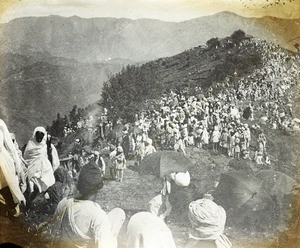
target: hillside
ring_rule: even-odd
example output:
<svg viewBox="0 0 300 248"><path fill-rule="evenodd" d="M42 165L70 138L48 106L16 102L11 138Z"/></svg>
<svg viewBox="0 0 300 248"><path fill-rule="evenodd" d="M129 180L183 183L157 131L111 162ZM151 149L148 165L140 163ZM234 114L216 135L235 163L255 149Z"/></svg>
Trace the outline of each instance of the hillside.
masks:
<svg viewBox="0 0 300 248"><path fill-rule="evenodd" d="M161 59L139 66L129 66L111 78L104 88L103 99L114 97L107 101L107 107L112 104L107 118L110 119L110 112L119 111L115 116L127 118L129 114L138 114L134 122L116 126L120 130L127 125L133 127L130 132L135 132L136 124L149 124L148 134L157 150L168 149L162 141L166 141L167 124L172 127L185 123L190 128L197 127L197 120L204 124L205 113L201 106L207 106L210 119L207 124L211 133L219 123L213 116L223 115L220 126L232 129L231 134L238 133L238 138L245 139L243 131L246 123L252 135L248 146L249 157L241 157L220 151L214 151L212 141L206 146L198 147L194 144L188 144L185 148L186 154L192 161L189 170L191 177L191 186L181 190L172 189L170 196L176 198L171 216L167 223L172 231L177 247L184 247L188 239L189 223L186 215L188 203L203 196L206 192L213 193L222 173L231 172L246 172L250 178L263 170L271 169L271 181L276 181L274 170L284 173L296 180L299 173L298 159L300 155L299 146L300 124L295 125L295 128L285 127L283 116L276 120L274 111L278 107L280 113L284 113L289 121L299 117L299 105L290 114L287 107L299 101L299 56L272 44L247 37L237 46L232 45L233 37L219 40L221 46L197 47L172 57ZM260 189L263 198L255 198L255 193L240 207L226 208L227 216L226 233L234 245L240 247L273 247L280 242L277 234L284 229L290 216L292 203L289 198L279 198L278 194ZM117 206L124 209L128 218L138 211L146 210L148 201L159 192L162 186L162 180L151 175L138 175L139 168L134 165L134 159L129 156L122 183L112 180L107 170L105 176L105 186L98 192L97 199L103 209L108 211ZM105 152L101 148L106 147L111 140L97 139L99 119L92 126L88 119L100 107L94 106L90 113L83 117L88 125L62 139L66 148L63 157L72 152L77 153L74 148L74 138L80 138L82 147L90 144L94 150L98 150L108 159ZM226 119L228 109L235 107L245 110L250 101L254 107L254 118L232 116ZM266 139L263 162L257 160L261 132L265 134ZM89 135L91 125L95 131L92 138L98 142L91 142ZM126 231L124 226L119 239L124 242ZM283 178L278 185L279 191L286 186ZM202 88L200 92L206 96L201 98L196 91L198 85ZM245 91L244 97L236 98L240 89ZM267 111L268 121L264 123L262 119ZM179 122L182 111L185 113L183 122ZM266 153L270 159L270 165L265 162ZM189 131L188 135L195 137L194 131ZM278 127L273 128L272 122L278 123ZM140 113L148 107L153 110ZM275 92L281 92L282 94L271 96ZM242 187L247 187L247 182L243 182ZM273 68L274 74L266 69ZM193 110L198 109L198 115ZM147 103L142 105L142 100ZM164 108L169 106L169 111Z"/></svg>
<svg viewBox="0 0 300 248"><path fill-rule="evenodd" d="M249 72L261 64L261 50L249 43L239 46L235 46L230 37L220 40L216 40L217 46L212 44L208 46L199 46L174 56L160 59L146 63L141 66L130 66L113 76L104 86L102 94L102 105L111 110L109 113L111 118L115 120L121 117L131 122L135 114L145 107L146 99L151 101L159 98L162 94L171 90L179 91L186 90L195 94L206 92L211 87L219 87L216 84L224 81L226 77L240 77ZM237 72L237 76L233 75Z"/></svg>
<svg viewBox="0 0 300 248"><path fill-rule="evenodd" d="M124 117L123 124L133 125L149 124L148 133L157 149L173 149L175 146L166 147L167 137L158 132L153 132L153 128L166 133L168 124L175 136L176 124L183 139L185 124L191 129L205 124L205 117L210 116L206 123L210 132L217 127L230 130L230 136L234 138L234 151L228 149L215 151L211 139L207 145L187 144L186 154L192 161L189 170L191 177L191 185L181 190L172 186L170 197L176 198L171 216L166 220L173 234L177 247L186 247L190 223L186 217L188 203L201 197L206 193L212 193L219 182L221 173L245 171L249 177L254 177L258 172L268 169L279 171L296 180L299 173L298 159L300 155L299 144L300 131L299 104L291 112L289 107L299 102L299 56L272 44L246 36L238 43L232 36L224 39L211 39L206 47L198 46L174 56L160 59L137 66L129 66L110 78L104 86L102 102L108 109L108 120ZM260 189L252 194L239 207L235 206L227 209L226 233L234 246L243 248L266 247L282 247L278 234L288 226L286 222L291 215L292 202L284 196L292 197L290 190L282 191L285 186L285 180L278 180L278 195L267 189ZM127 221L134 213L147 209L147 202L162 189L162 179L158 176L138 174L133 158L129 156L123 182L114 181L106 170L104 187L98 192L97 201L106 212L115 207L121 207L125 210L127 218L119 237L119 247L125 247L126 227ZM71 152L77 155L81 148L99 150L103 156L107 155L107 141L99 138L99 124L108 123L104 120L95 118L103 114L96 104L85 109L87 113L80 116L86 121L84 125L62 139L65 151L59 155L64 158ZM23 230L16 230L0 237L2 239L30 245L40 235L24 225ZM236 155L241 140L245 141L244 131L248 126L252 137L248 147L244 149L249 152L248 157ZM40 70L48 77L47 71L51 69L48 64L39 62L30 67L22 78L27 78L31 71ZM33 212L25 218L25 225L32 225L40 222L43 217ZM45 97L42 83L35 85L31 84L31 89ZM253 118L245 117L244 113L249 103L253 104ZM247 191L237 191L237 195L250 190L251 186L244 182L239 186ZM31 230L30 236L36 235L34 239L27 235L13 235L24 231ZM49 73L61 76L58 69L54 67ZM243 115L238 116L232 113L232 109L239 109ZM13 225L4 220L4 228L9 229ZM263 158L259 161L259 149L263 149ZM44 247L52 247L44 241L38 241ZM187 132L189 136L195 137L194 129ZM74 148L76 138L80 139L79 147ZM291 228L285 238L294 235ZM125 125L119 124L118 128L120 133ZM271 181L277 182L274 174L271 174ZM263 133L265 144L260 148ZM131 117L137 114L134 124ZM135 132L135 128L128 128L131 132ZM237 188L236 180L231 184ZM263 121L261 117L267 117L267 121ZM221 124L217 116L222 118ZM271 160L267 163L266 156ZM181 116L183 110L183 121Z"/></svg>
<svg viewBox="0 0 300 248"><path fill-rule="evenodd" d="M56 57L46 54L34 54L31 56L26 56L18 54L7 54L3 55L5 62L1 69L0 96L0 115L9 123L11 128L20 136L20 142L23 143L30 137L30 133L25 133L20 130L21 127L31 132L36 125L48 125L55 119L57 113L65 114L75 105L84 107L94 102L99 99L103 82L111 75L121 70L125 62L120 61L115 63L111 62L104 63L86 64L73 60Z"/></svg>
<svg viewBox="0 0 300 248"><path fill-rule="evenodd" d="M248 34L282 45L290 49L294 49L293 44L299 42L300 28L299 19L289 20L268 17L260 18L247 18L228 12L222 12L214 15L202 17L182 22L166 22L148 19L133 20L121 18L96 18L86 19L75 16L67 18L58 16L19 18L1 25L1 51L24 54L30 54L34 52L47 52L52 56L69 58L87 62L97 62L114 58L129 59L135 61L144 61L174 55L192 47L205 44L207 40L213 37L224 38L238 29L242 29ZM297 40L289 41L297 37Z"/></svg>
<svg viewBox="0 0 300 248"><path fill-rule="evenodd" d="M109 18L96 18L86 19L75 16L67 18L58 16L19 18L4 24L0 24L0 51L2 59L0 89L0 114L20 136L21 144L29 138L19 131L22 127L31 130L38 125L47 125L53 120L58 112L63 115L69 112L74 104L83 107L99 99L103 82L127 65L162 58L151 65L160 75L158 80L164 83L176 82L174 75L186 83L204 81L225 77L218 70L224 70L227 66L231 74L240 66L229 68L225 60L231 56L224 57L222 52L222 59L217 52L204 52L202 58L202 48L198 45L204 45L206 41L214 37L226 37L238 29L244 30L247 34L283 45L287 45L287 41L294 39L288 43L288 48L293 49L294 42L299 42L296 37L300 35L299 20L287 20L267 17L263 18L245 18L229 12L222 12L218 14L176 23L147 19L136 20ZM178 57L165 58L183 52L193 47L197 47ZM277 33L284 33L284 38ZM146 72L144 79L148 76ZM205 61L200 65L201 60Z"/></svg>

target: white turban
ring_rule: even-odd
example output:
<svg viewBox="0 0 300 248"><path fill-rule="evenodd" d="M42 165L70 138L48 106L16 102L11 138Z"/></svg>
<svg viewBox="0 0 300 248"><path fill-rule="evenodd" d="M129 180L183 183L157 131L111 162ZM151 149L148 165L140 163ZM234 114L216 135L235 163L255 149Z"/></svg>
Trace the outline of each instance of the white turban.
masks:
<svg viewBox="0 0 300 248"><path fill-rule="evenodd" d="M146 142L150 145L152 145L152 139L148 138L147 137Z"/></svg>
<svg viewBox="0 0 300 248"><path fill-rule="evenodd" d="M192 229L190 235L191 238L198 240L215 240L217 247L231 247L231 243L223 233L225 225L226 219L226 213L224 209L220 206L215 203L210 199L204 199L200 199L196 201L191 202L189 206L189 215L190 221L192 225Z"/></svg>
<svg viewBox="0 0 300 248"><path fill-rule="evenodd" d="M177 173L173 173L170 175L171 179L173 179L176 184L176 185L184 187L188 186L190 183L190 175L188 171L184 173L182 172Z"/></svg>

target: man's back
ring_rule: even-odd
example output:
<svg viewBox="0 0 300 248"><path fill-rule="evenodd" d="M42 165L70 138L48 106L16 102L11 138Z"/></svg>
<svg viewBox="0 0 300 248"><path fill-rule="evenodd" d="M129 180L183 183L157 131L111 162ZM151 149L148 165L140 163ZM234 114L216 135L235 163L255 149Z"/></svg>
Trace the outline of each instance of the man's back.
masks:
<svg viewBox="0 0 300 248"><path fill-rule="evenodd" d="M77 200L72 198L68 199L64 198L59 204L57 208L57 213L63 213L61 225L61 234L63 242L73 244L79 247L115 247L115 244L113 236L111 232L111 227L110 222L108 216L101 208L98 204L92 201L88 200Z"/></svg>

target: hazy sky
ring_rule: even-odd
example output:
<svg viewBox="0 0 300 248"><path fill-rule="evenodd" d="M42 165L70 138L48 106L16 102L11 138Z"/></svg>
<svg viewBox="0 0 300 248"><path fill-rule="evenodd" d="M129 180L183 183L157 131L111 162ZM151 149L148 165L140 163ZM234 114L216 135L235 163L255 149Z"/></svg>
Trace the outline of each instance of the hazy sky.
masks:
<svg viewBox="0 0 300 248"><path fill-rule="evenodd" d="M288 18L300 18L300 0L209 0L120 0L0 0L2 2L8 6L1 16L1 22L6 22L18 17L27 16L41 16L52 15L71 16L76 15L87 18L94 17L124 17L133 19L144 18L150 18L168 21L182 21L206 15L210 15L222 11L231 11L244 16L262 16L269 15Z"/></svg>

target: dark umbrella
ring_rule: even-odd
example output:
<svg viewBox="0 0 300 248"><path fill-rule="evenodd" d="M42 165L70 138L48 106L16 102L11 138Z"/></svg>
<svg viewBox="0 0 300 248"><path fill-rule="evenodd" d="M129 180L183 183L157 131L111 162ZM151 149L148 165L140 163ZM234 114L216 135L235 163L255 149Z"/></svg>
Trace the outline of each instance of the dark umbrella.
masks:
<svg viewBox="0 0 300 248"><path fill-rule="evenodd" d="M296 181L292 178L283 173L273 170L262 170L256 174L256 177L262 180L262 186L265 191L279 202L281 202L284 196L292 193L293 188L296 183Z"/></svg>
<svg viewBox="0 0 300 248"><path fill-rule="evenodd" d="M238 171L236 172L230 172L221 174L221 177L217 188L214 194L214 198L226 209L234 208L238 208L246 204L249 200L253 202L256 200L257 196L261 189L262 182L258 179L245 171Z"/></svg>
<svg viewBox="0 0 300 248"><path fill-rule="evenodd" d="M268 228L272 228L276 211L273 201L262 189L262 181L246 171L238 171L236 172L222 173L219 184L214 194L215 201L226 209L228 214L228 221L233 225L239 226L243 228L253 228L259 230L264 230Z"/></svg>
<svg viewBox="0 0 300 248"><path fill-rule="evenodd" d="M191 160L181 153L180 153L173 151L164 151L160 152L156 152L152 154L145 157L142 161L140 165L139 170L140 174L149 174L156 175L162 177L171 173L184 172L188 171L188 169L191 164Z"/></svg>

